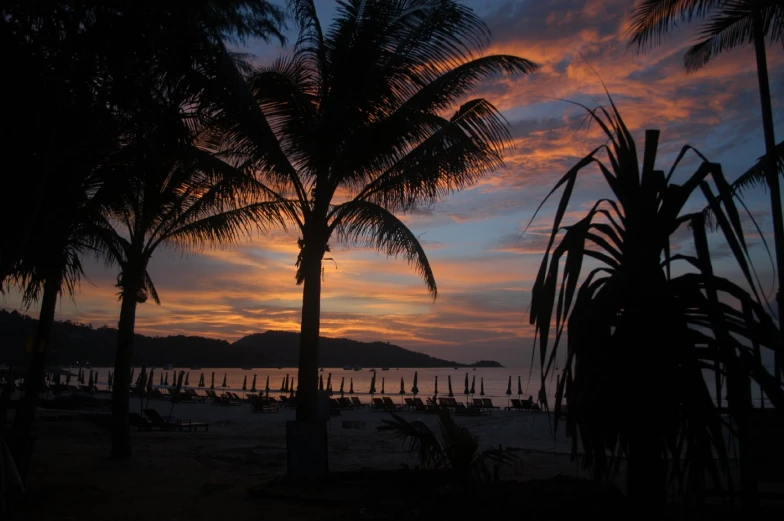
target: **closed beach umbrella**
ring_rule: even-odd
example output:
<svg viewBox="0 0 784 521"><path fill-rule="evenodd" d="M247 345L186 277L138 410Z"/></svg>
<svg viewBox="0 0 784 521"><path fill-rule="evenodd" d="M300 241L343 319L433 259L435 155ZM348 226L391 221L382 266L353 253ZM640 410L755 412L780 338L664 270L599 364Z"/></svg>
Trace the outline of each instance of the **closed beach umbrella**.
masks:
<svg viewBox="0 0 784 521"><path fill-rule="evenodd" d="M509 377L507 391L506 389L506 394L508 397L508 406L509 404L509 397L511 396L512 392L511 387L512 383L511 382L511 374Z"/></svg>
<svg viewBox="0 0 784 521"><path fill-rule="evenodd" d="M189 386L189 371L188 371L185 376L185 380L184 384L185 386Z"/></svg>
<svg viewBox="0 0 784 521"><path fill-rule="evenodd" d="M437 396L438 394L438 376L435 376L434 394L434 396Z"/></svg>
<svg viewBox="0 0 784 521"><path fill-rule="evenodd" d="M331 373L328 373L328 376L326 388L330 395L332 395L332 388L331 377Z"/></svg>
<svg viewBox="0 0 784 521"><path fill-rule="evenodd" d="M465 375L464 390L464 394L466 395L470 394L469 385L468 373L466 371Z"/></svg>
<svg viewBox="0 0 784 521"><path fill-rule="evenodd" d="M133 382L135 368L132 368L131 370L130 381ZM80 375L78 379L82 384L83 382L83 376L80 369Z"/></svg>
<svg viewBox="0 0 784 521"><path fill-rule="evenodd" d="M204 373L202 372L198 383L198 387L202 388L205 386Z"/></svg>
<svg viewBox="0 0 784 521"><path fill-rule="evenodd" d="M415 371L415 373L413 385L411 389L412 394L415 396L417 395L419 391L417 383L418 383L418 372Z"/></svg>
<svg viewBox="0 0 784 521"><path fill-rule="evenodd" d="M353 378L350 378L350 385L349 394L354 394L353 385Z"/></svg>
<svg viewBox="0 0 784 521"><path fill-rule="evenodd" d="M224 388L228 387L227 386L227 373L224 373L224 377L223 382L221 386Z"/></svg>
<svg viewBox="0 0 784 521"><path fill-rule="evenodd" d="M215 374L213 370L211 377L211 384L210 389L214 390L215 386L214 384L215 380Z"/></svg>
<svg viewBox="0 0 784 521"><path fill-rule="evenodd" d="M384 395L385 393L385 377L382 376L381 394Z"/></svg>
<svg viewBox="0 0 784 521"><path fill-rule="evenodd" d="M371 380L370 388L369 393L372 395L376 393L376 383L375 385L376 379L376 374L374 373Z"/></svg>
<svg viewBox="0 0 784 521"><path fill-rule="evenodd" d="M265 392L267 397L269 397L270 388L269 385L269 375L267 375L266 383L265 388Z"/></svg>
<svg viewBox="0 0 784 521"><path fill-rule="evenodd" d="M475 394L475 375L472 375L472 381L471 383L470 394L473 395Z"/></svg>
<svg viewBox="0 0 784 521"><path fill-rule="evenodd" d="M517 393L519 396L523 394L523 392L521 382L521 378L522 377L518 376L518 389Z"/></svg>
<svg viewBox="0 0 784 521"><path fill-rule="evenodd" d="M251 392L255 393L256 391L256 387L257 375L254 374L253 380L252 381Z"/></svg>
<svg viewBox="0 0 784 521"><path fill-rule="evenodd" d="M341 397L343 397L344 393L344 377L341 377L341 381L339 393L340 393Z"/></svg>
<svg viewBox="0 0 784 521"><path fill-rule="evenodd" d="M483 376L480 380L480 396L484 396L485 392L484 394Z"/></svg>
<svg viewBox="0 0 784 521"><path fill-rule="evenodd" d="M453 396L454 398L453 389L452 391L451 375L448 375L448 397L452 398Z"/></svg>
<svg viewBox="0 0 784 521"><path fill-rule="evenodd" d="M155 369L151 368L148 381L147 390L148 393L152 393L154 382L154 370Z"/></svg>
<svg viewBox="0 0 784 521"><path fill-rule="evenodd" d="M401 382L399 394L402 395L406 394L404 387L404 380L402 376L401 378Z"/></svg>
<svg viewBox="0 0 784 521"><path fill-rule="evenodd" d="M244 393L247 389L247 375L244 375L244 377L242 386L242 390Z"/></svg>
<svg viewBox="0 0 784 521"><path fill-rule="evenodd" d="M323 374L320 374L319 377L318 390L320 391L324 391L324 387Z"/></svg>
<svg viewBox="0 0 784 521"><path fill-rule="evenodd" d="M88 384L88 388L92 388L94 384L93 381L93 373L94 372L90 371Z"/></svg>
<svg viewBox="0 0 784 521"><path fill-rule="evenodd" d="M295 379L292 377L290 384L290 388L289 393L290 391L290 396L293 397L295 393L295 389L294 382L295 384Z"/></svg>
<svg viewBox="0 0 784 521"><path fill-rule="evenodd" d="M164 384L164 376L163 371L160 375L159 382L159 386L163 386Z"/></svg>
<svg viewBox="0 0 784 521"><path fill-rule="evenodd" d="M280 392L284 392L285 389L286 391L286 379L285 376L282 380L281 386L280 388Z"/></svg>
<svg viewBox="0 0 784 521"><path fill-rule="evenodd" d="M169 377L168 373L165 373L165 375L164 384L162 385L168 386L169 384Z"/></svg>
<svg viewBox="0 0 784 521"><path fill-rule="evenodd" d="M289 390L290 384L289 375L287 374L284 380L283 392L288 392Z"/></svg>

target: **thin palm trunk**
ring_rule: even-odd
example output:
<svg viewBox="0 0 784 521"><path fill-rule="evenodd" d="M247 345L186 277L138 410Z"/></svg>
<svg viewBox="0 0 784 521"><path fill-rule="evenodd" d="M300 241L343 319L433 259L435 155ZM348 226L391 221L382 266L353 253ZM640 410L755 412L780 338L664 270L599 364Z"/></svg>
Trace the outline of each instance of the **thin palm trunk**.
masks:
<svg viewBox="0 0 784 521"><path fill-rule="evenodd" d="M298 378L299 386L296 399L297 406L296 415L296 420L316 420L318 408L317 397L317 389L319 354L318 345L320 330L320 304L322 255L311 248L306 247L302 259L302 267L304 278L303 301L301 321Z"/></svg>
<svg viewBox="0 0 784 521"><path fill-rule="evenodd" d="M37 330L33 345L30 366L24 381L25 385L25 392L15 416L12 436L13 442L14 458L23 482L26 478L29 470L32 448L29 444L39 396L44 378L46 359L51 331L53 325L56 308L57 297L60 290L61 277L57 274L52 274L45 280Z"/></svg>
<svg viewBox="0 0 784 521"><path fill-rule="evenodd" d="M779 325L779 330L782 334L780 347L784 347L784 330L781 326L784 315L784 291L782 291L782 281L784 277L784 218L782 214L782 205L779 178L775 165L777 164L776 149L767 66L763 23L759 7L753 11L753 27L763 124L767 165L765 170L771 203L778 284L776 299L778 305ZM782 350L778 349L774 355L775 360L774 373L777 382L781 381L782 373Z"/></svg>
<svg viewBox="0 0 784 521"><path fill-rule="evenodd" d="M129 412L129 403L131 360L133 352L133 342L138 293L142 287L140 274L134 274L124 271L121 309L118 327L118 342L115 361L115 367L112 400L112 444L111 453L113 458L129 458L132 454L130 439Z"/></svg>

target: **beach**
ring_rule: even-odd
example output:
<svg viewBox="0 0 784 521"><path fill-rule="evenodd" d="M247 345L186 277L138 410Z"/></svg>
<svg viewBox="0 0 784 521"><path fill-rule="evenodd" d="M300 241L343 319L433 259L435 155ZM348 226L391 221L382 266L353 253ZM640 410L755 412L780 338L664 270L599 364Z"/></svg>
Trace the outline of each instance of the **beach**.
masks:
<svg viewBox="0 0 784 521"><path fill-rule="evenodd" d="M109 460L109 431L98 422L87 421L84 411L41 410L35 427L36 447L29 483L31 500L21 508L14 519L138 519L141 512L147 512L145 519L165 519L214 520L228 509L232 520L258 518L259 510L279 510L298 519L329 519L331 514L321 511L308 511L307 505L280 500L251 500L247 491L274 482L286 474L285 422L294 419L294 409L281 409L276 413L253 413L247 404L229 406L195 403L176 403L171 413L180 420L210 423L209 432L140 432L133 430L134 459L123 463ZM479 438L481 448L504 446L520 457L518 464L503 471L503 478L522 480L551 478L559 474L586 477L586 473L568 455L570 442L562 432L554 440L550 432L551 414L498 410L489 415L455 418ZM418 465L417 458L408 453L407 446L388 433L376 430L390 414L363 409L349 410L331 418L328 425L330 471L338 473L366 470L394 470ZM401 416L409 420L421 419L433 428L438 424L434 414L401 412ZM171 402L151 400L148 405L166 417L172 409ZM364 422L364 428L343 428L343 420ZM138 399L131 399L131 412L139 412L142 407ZM334 513L337 519L346 514L342 510ZM133 505L124 509L115 505Z"/></svg>

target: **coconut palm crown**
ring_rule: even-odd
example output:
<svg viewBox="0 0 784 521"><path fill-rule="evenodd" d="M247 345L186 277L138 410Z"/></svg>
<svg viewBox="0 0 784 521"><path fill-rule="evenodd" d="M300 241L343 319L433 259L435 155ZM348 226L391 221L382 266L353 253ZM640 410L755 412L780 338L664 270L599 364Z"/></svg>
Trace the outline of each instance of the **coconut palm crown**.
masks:
<svg viewBox="0 0 784 521"><path fill-rule="evenodd" d="M355 0L338 2L336 18L327 30L323 30L311 0L289 2L300 31L294 53L256 71L249 80L254 94L246 116L232 123L235 151L254 159L259 179L289 205L289 213L300 232L296 280L304 284L299 365L298 419L315 419L318 375L318 345L322 262L332 239L342 244L368 246L391 256L403 256L419 272L434 299L437 294L436 280L422 245L396 214L434 201L471 184L503 165L503 152L511 143L505 120L488 100L465 98L487 78L499 74L530 73L538 68L533 62L513 56L480 54L489 42L489 30L471 10L451 0Z"/></svg>

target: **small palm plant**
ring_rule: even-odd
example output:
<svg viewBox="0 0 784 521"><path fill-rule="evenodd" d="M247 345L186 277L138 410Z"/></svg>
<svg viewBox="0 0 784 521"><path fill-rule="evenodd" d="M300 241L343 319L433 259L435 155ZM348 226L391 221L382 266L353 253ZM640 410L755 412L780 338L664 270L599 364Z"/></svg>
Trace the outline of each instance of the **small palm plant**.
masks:
<svg viewBox="0 0 784 521"><path fill-rule="evenodd" d="M556 419L564 397L568 401L567 431L574 434L573 453L577 452L577 433L583 445L586 463L599 480L613 477L621 456L626 456L628 493L637 499L661 505L669 483L678 484L678 490L703 490L706 472L721 489L720 474L728 468L721 403L722 390L727 391L730 415L743 453L749 406L749 377L757 381L776 408L783 405L782 383L766 371L760 359L780 349L778 329L763 305L732 191L719 164L711 163L691 147L684 146L668 174L655 168L659 131L647 130L642 163L638 164L637 147L612 100L610 109L585 110L606 136L608 142L594 149L562 177L548 196L563 188L548 245L532 291L530 322L536 326L543 388L566 334L567 361L557 388ZM584 217L570 225L562 225L579 175L594 163L598 167L613 197L596 201ZM687 210L699 193L703 195L742 276L744 287L715 273L703 213L696 205L694 212ZM696 171L675 183L675 169L691 150L702 160ZM690 228L695 250L675 252L674 233ZM716 400L712 396L703 371L713 371Z"/></svg>
<svg viewBox="0 0 784 521"><path fill-rule="evenodd" d="M512 464L519 459L509 451L492 447L483 451L479 451L479 441L467 428L456 423L447 410L441 410L439 414L440 435L436 434L422 421L410 422L396 414L392 413L393 420L382 420L384 424L377 428L381 431L392 431L396 437L408 443L410 452L419 454L421 467L437 470L451 469L461 480L489 480L492 474L490 464L503 465Z"/></svg>

